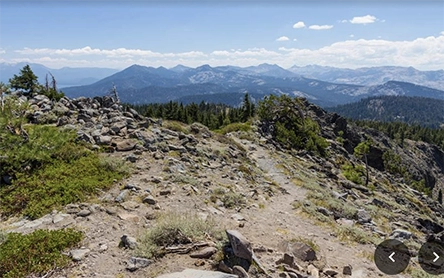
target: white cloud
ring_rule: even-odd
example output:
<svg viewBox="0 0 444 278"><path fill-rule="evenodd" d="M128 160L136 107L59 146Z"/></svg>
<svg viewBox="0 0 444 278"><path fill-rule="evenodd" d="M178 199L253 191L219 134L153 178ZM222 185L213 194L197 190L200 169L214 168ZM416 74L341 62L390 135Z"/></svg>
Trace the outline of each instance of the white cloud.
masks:
<svg viewBox="0 0 444 278"><path fill-rule="evenodd" d="M294 41L299 41L296 39L296 38L292 40Z"/></svg>
<svg viewBox="0 0 444 278"><path fill-rule="evenodd" d="M311 25L310 24L309 29L314 30L325 30L332 29L333 27L333 25Z"/></svg>
<svg viewBox="0 0 444 278"><path fill-rule="evenodd" d="M444 32L443 30L440 34L440 35L444 36Z"/></svg>
<svg viewBox="0 0 444 278"><path fill-rule="evenodd" d="M342 23L348 23L349 21L345 19L340 21Z"/></svg>
<svg viewBox="0 0 444 278"><path fill-rule="evenodd" d="M6 51L0 48L0 54L5 54L6 52Z"/></svg>
<svg viewBox="0 0 444 278"><path fill-rule="evenodd" d="M353 24L368 24L373 23L378 19L374 16L370 15L364 15L366 16L357 17L353 17L349 22Z"/></svg>
<svg viewBox="0 0 444 278"><path fill-rule="evenodd" d="M351 38L354 38L354 34L352 34L348 36Z"/></svg>
<svg viewBox="0 0 444 278"><path fill-rule="evenodd" d="M300 21L296 23L293 25L294 30L295 29L305 28L305 23L302 21Z"/></svg>
<svg viewBox="0 0 444 278"><path fill-rule="evenodd" d="M289 38L286 36L282 36L277 39L275 40L278 41L289 41Z"/></svg>
<svg viewBox="0 0 444 278"><path fill-rule="evenodd" d="M252 48L244 50L236 49L217 49L211 52L194 51L173 53L169 52L162 53L144 49L128 49L124 48L110 49L102 49L87 47L73 49L27 48L13 52L8 50L6 54L1 55L0 61L9 63L24 62L40 63L53 68L59 68L64 66L79 67L108 67L122 69L135 63L143 65L172 67L179 64L195 67L204 64L209 64L213 66L224 65L247 66L264 63L277 64L283 67L289 67L296 64L300 66L314 64L329 66L352 68L388 65L399 66L412 66L419 69L426 70L444 69L444 34L433 36L406 41L392 41L381 39L368 40L351 38L347 40L338 42L316 49L282 47L278 49Z"/></svg>

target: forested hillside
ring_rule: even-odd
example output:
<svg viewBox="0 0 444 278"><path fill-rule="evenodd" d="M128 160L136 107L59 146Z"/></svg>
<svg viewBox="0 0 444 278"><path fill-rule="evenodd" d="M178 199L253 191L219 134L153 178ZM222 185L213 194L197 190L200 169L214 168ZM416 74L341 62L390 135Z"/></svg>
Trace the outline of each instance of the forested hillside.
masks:
<svg viewBox="0 0 444 278"><path fill-rule="evenodd" d="M439 128L444 122L444 101L435 99L420 97L396 96L380 96L363 99L357 102L338 106L326 109L332 112L335 112L345 117L357 120L367 120L387 122L403 122L409 124L419 125L434 128Z"/></svg>

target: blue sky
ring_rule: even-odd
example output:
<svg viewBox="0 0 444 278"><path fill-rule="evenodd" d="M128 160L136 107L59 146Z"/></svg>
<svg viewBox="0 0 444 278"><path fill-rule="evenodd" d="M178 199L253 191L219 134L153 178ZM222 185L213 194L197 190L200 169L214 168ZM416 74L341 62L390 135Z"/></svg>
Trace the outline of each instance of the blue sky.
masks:
<svg viewBox="0 0 444 278"><path fill-rule="evenodd" d="M350 1L240 1L155 1L22 1L0 1L0 62L12 63L25 61L39 63L55 68L66 66L75 67L108 67L122 69L132 64L170 67L180 64L195 67L203 64L248 66L263 63L277 64L285 68L295 65L302 66L312 64L351 68L388 65L411 66L425 70L444 69L444 1Z"/></svg>

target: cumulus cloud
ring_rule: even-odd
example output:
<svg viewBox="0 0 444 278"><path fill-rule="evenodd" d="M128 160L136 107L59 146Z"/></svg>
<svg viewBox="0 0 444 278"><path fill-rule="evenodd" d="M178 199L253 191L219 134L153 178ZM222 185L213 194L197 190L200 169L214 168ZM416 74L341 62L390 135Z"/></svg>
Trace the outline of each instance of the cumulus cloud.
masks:
<svg viewBox="0 0 444 278"><path fill-rule="evenodd" d="M308 28L312 30L325 30L332 29L333 27L333 25L310 25Z"/></svg>
<svg viewBox="0 0 444 278"><path fill-rule="evenodd" d="M277 64L283 67L289 67L295 65L302 65L316 64L326 66L344 67L351 68L389 65L400 66L412 66L419 69L426 70L444 69L444 34L406 41L391 41L383 39L368 40L351 38L347 40L338 42L316 49L282 47L278 49L252 48L244 50L236 49L217 49L211 52L194 51L173 53L169 52L164 53L152 51L147 49L128 49L124 48L110 49L102 49L87 47L75 49L26 48L13 52L8 50L6 54L1 55L0 61L11 63L18 62L27 62L40 63L53 68L57 68L65 66L78 67L88 67L96 66L122 69L134 63L145 65L172 67L179 64L195 67L204 64L209 64L213 66L224 65L247 66L265 63Z"/></svg>
<svg viewBox="0 0 444 278"><path fill-rule="evenodd" d="M439 34L442 35L444 36L444 31L443 31Z"/></svg>
<svg viewBox="0 0 444 278"><path fill-rule="evenodd" d="M286 36L282 36L277 39L275 40L278 41L289 41L289 38Z"/></svg>
<svg viewBox="0 0 444 278"><path fill-rule="evenodd" d="M296 23L293 25L294 30L295 29L305 28L305 23L302 21L300 21Z"/></svg>
<svg viewBox="0 0 444 278"><path fill-rule="evenodd" d="M374 16L370 15L364 15L366 16L354 17L349 22L353 24L368 24L373 23L378 19Z"/></svg>

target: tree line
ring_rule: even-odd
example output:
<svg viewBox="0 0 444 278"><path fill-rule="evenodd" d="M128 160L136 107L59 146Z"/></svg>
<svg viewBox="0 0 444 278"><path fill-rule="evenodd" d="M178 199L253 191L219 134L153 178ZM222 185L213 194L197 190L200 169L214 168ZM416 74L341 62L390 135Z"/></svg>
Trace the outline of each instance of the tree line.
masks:
<svg viewBox="0 0 444 278"><path fill-rule="evenodd" d="M367 127L375 129L384 133L392 139L396 140L402 147L405 139L408 139L416 141L422 141L427 143L434 144L444 150L444 128L436 129L419 125L420 124L410 125L406 123L398 122L384 122L364 120L355 120L354 122L359 126L363 127Z"/></svg>
<svg viewBox="0 0 444 278"><path fill-rule="evenodd" d="M167 103L154 103L139 105L125 104L126 107L132 108L142 115L148 117L159 118L178 121L188 124L195 122L201 123L211 129L218 129L229 124L239 122L245 122L254 117L256 108L254 104L250 99L250 96L246 92L242 105L239 107L233 107L223 104L207 103L203 101L198 104L196 103L185 104L175 101L171 101Z"/></svg>

